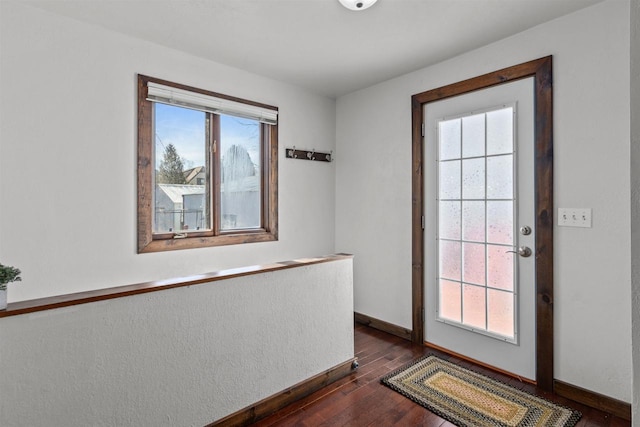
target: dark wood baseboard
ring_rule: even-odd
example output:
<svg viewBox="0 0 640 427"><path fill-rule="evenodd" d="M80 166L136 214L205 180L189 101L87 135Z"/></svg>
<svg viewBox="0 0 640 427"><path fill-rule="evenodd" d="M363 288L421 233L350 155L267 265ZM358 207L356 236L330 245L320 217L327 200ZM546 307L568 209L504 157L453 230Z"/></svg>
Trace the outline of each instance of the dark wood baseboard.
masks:
<svg viewBox="0 0 640 427"><path fill-rule="evenodd" d="M411 340L412 331L408 329L359 313L355 312L354 315L354 319L356 323L362 324L387 333L397 336L404 339Z"/></svg>
<svg viewBox="0 0 640 427"><path fill-rule="evenodd" d="M573 385L564 382L556 379L554 381L554 392L558 395L611 414L629 421L631 420L631 404Z"/></svg>
<svg viewBox="0 0 640 427"><path fill-rule="evenodd" d="M274 413L292 403L303 398L340 379L349 375L357 369L355 362L357 362L357 358L354 357L338 365L269 397L225 417L208 425L207 427L224 427L247 426Z"/></svg>

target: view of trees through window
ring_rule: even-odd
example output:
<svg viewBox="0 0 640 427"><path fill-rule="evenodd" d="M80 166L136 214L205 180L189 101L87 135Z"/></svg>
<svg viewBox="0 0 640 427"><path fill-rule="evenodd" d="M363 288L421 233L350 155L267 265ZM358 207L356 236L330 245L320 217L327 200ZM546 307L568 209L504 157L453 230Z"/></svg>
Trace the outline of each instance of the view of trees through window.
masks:
<svg viewBox="0 0 640 427"><path fill-rule="evenodd" d="M186 180L183 161L173 144L170 144L165 147L163 158L160 163L157 174L157 183L162 184L186 184Z"/></svg>
<svg viewBox="0 0 640 427"><path fill-rule="evenodd" d="M225 115L215 115L173 105L155 103L155 174L154 233L199 231L212 229L214 216L210 213L212 196L218 200L216 215L220 218L220 230L256 228L261 226L261 196L260 173L261 168L260 123L255 120ZM219 183L219 193L214 194L216 179ZM219 129L219 135L211 135L212 129ZM210 120L218 120L217 126L211 126ZM219 149L221 154L217 162L215 156Z"/></svg>

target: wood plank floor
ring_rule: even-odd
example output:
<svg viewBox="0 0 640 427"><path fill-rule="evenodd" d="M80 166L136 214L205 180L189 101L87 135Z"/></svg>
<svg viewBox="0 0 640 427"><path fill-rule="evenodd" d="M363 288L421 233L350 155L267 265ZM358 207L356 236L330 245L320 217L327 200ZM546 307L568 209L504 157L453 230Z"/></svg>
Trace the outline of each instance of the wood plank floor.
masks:
<svg viewBox="0 0 640 427"><path fill-rule="evenodd" d="M614 427L631 426L630 422L552 394L539 391L536 387L433 350L413 345L408 341L363 325L355 325L355 350L360 366L355 373L330 385L254 424L261 427L278 426L416 426L450 427L454 425L379 383L380 377L427 353L433 353L443 358L480 372L493 378L560 404L579 410L583 415L576 427Z"/></svg>

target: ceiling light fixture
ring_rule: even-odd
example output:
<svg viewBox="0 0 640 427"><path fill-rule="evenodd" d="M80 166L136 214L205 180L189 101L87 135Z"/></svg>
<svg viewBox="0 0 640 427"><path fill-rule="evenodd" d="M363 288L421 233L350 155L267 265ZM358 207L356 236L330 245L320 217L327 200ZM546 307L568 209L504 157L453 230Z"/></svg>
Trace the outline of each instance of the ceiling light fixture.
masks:
<svg viewBox="0 0 640 427"><path fill-rule="evenodd" d="M338 0L342 5L348 9L355 11L363 10L368 8L374 4L378 0Z"/></svg>

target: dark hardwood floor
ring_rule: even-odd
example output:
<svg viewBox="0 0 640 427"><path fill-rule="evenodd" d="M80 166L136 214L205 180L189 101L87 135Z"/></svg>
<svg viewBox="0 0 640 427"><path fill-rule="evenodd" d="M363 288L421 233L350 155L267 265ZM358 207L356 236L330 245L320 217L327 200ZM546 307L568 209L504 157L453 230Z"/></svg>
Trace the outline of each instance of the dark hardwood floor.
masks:
<svg viewBox="0 0 640 427"><path fill-rule="evenodd" d="M581 411L583 415L576 427L612 427L631 426L630 422L552 394L539 391L536 387L433 350L413 345L408 341L363 325L355 325L355 350L360 366L356 372L324 388L254 424L254 426L409 426L430 426L449 427L453 425L399 394L380 384L380 377L427 353L432 353L516 387L541 396L549 400Z"/></svg>

